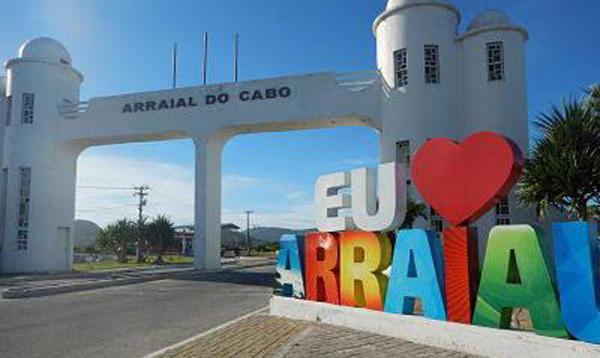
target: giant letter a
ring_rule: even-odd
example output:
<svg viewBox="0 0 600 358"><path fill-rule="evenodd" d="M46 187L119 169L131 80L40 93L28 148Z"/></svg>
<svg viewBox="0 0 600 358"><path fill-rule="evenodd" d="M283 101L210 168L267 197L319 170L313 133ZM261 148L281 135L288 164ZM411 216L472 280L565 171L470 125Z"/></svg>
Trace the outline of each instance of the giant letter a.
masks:
<svg viewBox="0 0 600 358"><path fill-rule="evenodd" d="M533 328L538 334L556 337L568 337L560 315L560 311L556 295L547 266L544 259L536 231L531 226L523 225L499 226L493 228L490 233L481 277L481 281L474 314L473 324L483 326L502 328L509 328L513 308L524 308L529 310L533 323Z"/></svg>

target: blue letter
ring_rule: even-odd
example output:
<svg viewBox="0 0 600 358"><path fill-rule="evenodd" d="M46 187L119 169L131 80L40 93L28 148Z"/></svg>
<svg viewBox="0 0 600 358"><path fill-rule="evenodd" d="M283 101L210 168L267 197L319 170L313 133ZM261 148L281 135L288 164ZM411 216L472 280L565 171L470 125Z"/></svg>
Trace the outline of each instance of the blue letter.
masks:
<svg viewBox="0 0 600 358"><path fill-rule="evenodd" d="M570 333L578 339L588 342L598 344L600 343L600 311L597 303L600 298L600 279L598 271L597 223L589 224L585 222L570 222L553 224L554 247L556 259L556 270L561 302L562 317Z"/></svg>
<svg viewBox="0 0 600 358"><path fill-rule="evenodd" d="M424 316L433 319L446 320L443 292L443 267L442 250L440 241L434 232L416 229L398 231L385 303L385 312L394 313L413 314L415 298L419 298L423 306Z"/></svg>
<svg viewBox="0 0 600 358"><path fill-rule="evenodd" d="M281 295L288 297L305 298L305 293L303 279L303 274L299 248L299 238L294 235L283 235L280 240L280 245L278 257L278 263L276 269L278 276L277 281L281 286Z"/></svg>

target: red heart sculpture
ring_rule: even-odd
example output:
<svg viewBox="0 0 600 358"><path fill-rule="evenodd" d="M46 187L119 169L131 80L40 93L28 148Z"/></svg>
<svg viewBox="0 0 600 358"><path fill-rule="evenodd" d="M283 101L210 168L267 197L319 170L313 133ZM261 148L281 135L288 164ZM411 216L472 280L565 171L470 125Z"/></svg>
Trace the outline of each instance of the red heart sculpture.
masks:
<svg viewBox="0 0 600 358"><path fill-rule="evenodd" d="M480 132L470 136L461 143L445 138L437 138L427 141L418 151L413 159L412 174L413 181L424 199L443 217L454 226L466 225L478 219L494 206L502 197L506 196L522 174L524 160L522 152L514 142L499 134L491 132Z"/></svg>

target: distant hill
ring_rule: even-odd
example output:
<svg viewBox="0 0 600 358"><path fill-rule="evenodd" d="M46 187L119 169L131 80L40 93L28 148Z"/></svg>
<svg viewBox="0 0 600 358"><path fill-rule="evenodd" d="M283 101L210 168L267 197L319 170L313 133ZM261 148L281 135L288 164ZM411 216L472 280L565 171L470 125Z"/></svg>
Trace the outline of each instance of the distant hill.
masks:
<svg viewBox="0 0 600 358"><path fill-rule="evenodd" d="M225 247L230 248L239 247L237 248L245 247L246 239L246 233L244 232L233 231L228 229L223 229L221 232L221 245Z"/></svg>
<svg viewBox="0 0 600 358"><path fill-rule="evenodd" d="M293 234L300 235L310 231L315 231L315 229L298 230L275 227L262 227L258 228L250 229L250 237L251 245L254 246L279 242L282 235ZM244 230L234 231L236 230L223 229L221 232L221 236L222 246L230 248L239 247L246 247L246 231Z"/></svg>
<svg viewBox="0 0 600 358"><path fill-rule="evenodd" d="M279 242L282 235L291 234L304 234L310 231L317 231L314 229L308 229L298 230L290 229L275 227L259 227L250 230L250 236L256 240L260 241L264 243L270 243Z"/></svg>

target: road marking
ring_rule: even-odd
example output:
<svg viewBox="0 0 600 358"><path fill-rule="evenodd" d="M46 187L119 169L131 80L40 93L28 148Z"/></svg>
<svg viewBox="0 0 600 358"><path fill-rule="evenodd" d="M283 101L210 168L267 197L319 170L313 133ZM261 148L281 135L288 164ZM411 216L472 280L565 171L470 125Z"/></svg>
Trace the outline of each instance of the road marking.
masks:
<svg viewBox="0 0 600 358"><path fill-rule="evenodd" d="M195 336L189 338L185 340L162 349L145 356L142 358L157 358L167 354L172 353L189 344L196 340L212 333L219 330L227 327L242 320L261 313L268 311L269 305L266 306L230 321L222 324L218 326L214 327Z"/></svg>

